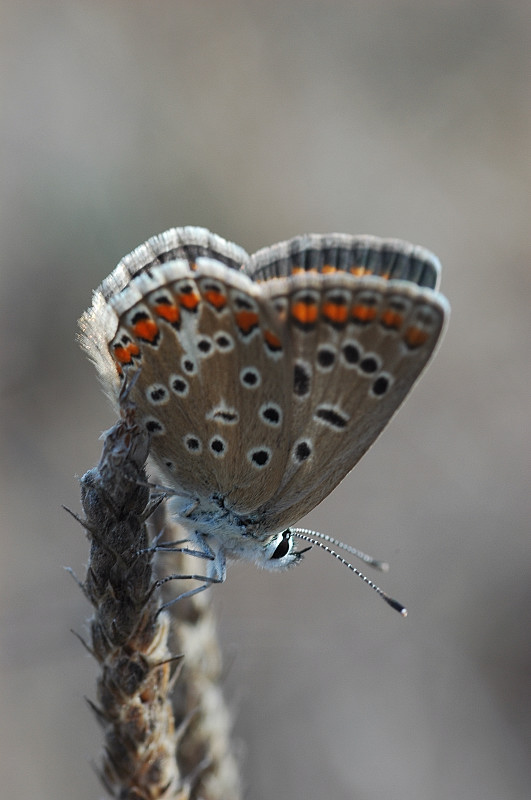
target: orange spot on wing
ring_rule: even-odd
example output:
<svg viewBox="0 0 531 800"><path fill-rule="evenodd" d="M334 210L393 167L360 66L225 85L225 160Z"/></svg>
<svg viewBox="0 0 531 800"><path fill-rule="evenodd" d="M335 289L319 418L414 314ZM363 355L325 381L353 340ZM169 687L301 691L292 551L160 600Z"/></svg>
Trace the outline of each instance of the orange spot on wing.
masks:
<svg viewBox="0 0 531 800"><path fill-rule="evenodd" d="M272 332L268 330L265 330L263 336L264 334L264 339L267 345L271 350L278 351L282 349L282 345L281 341L278 336L277 336Z"/></svg>
<svg viewBox="0 0 531 800"><path fill-rule="evenodd" d="M153 342L157 337L159 333L159 329L156 323L150 319L142 319L133 326L133 330L136 336L148 342Z"/></svg>
<svg viewBox="0 0 531 800"><path fill-rule="evenodd" d="M178 307L174 305L160 304L155 306L155 310L156 314L168 322L173 323L179 321L180 315L180 311Z"/></svg>
<svg viewBox="0 0 531 800"><path fill-rule="evenodd" d="M118 345L114 347L114 356L115 360L122 364L131 364L133 357L138 356L140 352L140 348L136 344L132 342L126 346Z"/></svg>
<svg viewBox="0 0 531 800"><path fill-rule="evenodd" d="M310 267L306 268L302 267L299 265L295 266L293 266L291 270L291 274L302 274L313 273L317 273L320 271L315 267Z"/></svg>
<svg viewBox="0 0 531 800"><path fill-rule="evenodd" d="M207 290L205 293L205 298L207 302L213 306L218 310L222 309L226 306L227 302L226 295L218 291L214 290Z"/></svg>
<svg viewBox="0 0 531 800"><path fill-rule="evenodd" d="M345 304L341 304L330 302L323 303L323 315L330 321L334 323L342 323L346 322L348 318L349 310Z"/></svg>
<svg viewBox="0 0 531 800"><path fill-rule="evenodd" d="M398 329L402 324L404 319L403 315L397 312L390 309L386 309L382 314L381 319L382 324L387 328Z"/></svg>
<svg viewBox="0 0 531 800"><path fill-rule="evenodd" d="M337 271L337 268L334 266L329 264L325 264L322 268L322 273L325 274L333 273Z"/></svg>
<svg viewBox="0 0 531 800"><path fill-rule="evenodd" d="M421 346L428 340L429 336L428 332L418 327L412 326L406 330L404 338L407 346L411 348L416 348Z"/></svg>
<svg viewBox="0 0 531 800"><path fill-rule="evenodd" d="M131 355L126 348L120 346L114 349L114 358L119 362L123 364L131 363Z"/></svg>
<svg viewBox="0 0 531 800"><path fill-rule="evenodd" d="M363 322L368 322L373 321L376 317L377 313L377 309L375 307L366 305L359 304L352 307L352 317L356 320Z"/></svg>
<svg viewBox="0 0 531 800"><path fill-rule="evenodd" d="M248 334L254 328L258 326L259 318L257 312L245 310L235 314L236 324L244 334Z"/></svg>
<svg viewBox="0 0 531 800"><path fill-rule="evenodd" d="M194 292L180 293L178 297L180 305L189 311L195 311L199 305L200 301L200 297L198 293Z"/></svg>
<svg viewBox="0 0 531 800"><path fill-rule="evenodd" d="M299 301L293 304L291 308L291 314L299 323L307 325L308 324L314 324L318 318L318 308L316 304Z"/></svg>

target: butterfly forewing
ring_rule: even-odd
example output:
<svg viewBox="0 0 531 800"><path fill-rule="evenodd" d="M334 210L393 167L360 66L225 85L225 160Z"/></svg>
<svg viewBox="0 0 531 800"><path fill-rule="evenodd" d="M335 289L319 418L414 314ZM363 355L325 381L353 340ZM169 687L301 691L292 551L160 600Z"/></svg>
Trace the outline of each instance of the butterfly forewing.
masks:
<svg viewBox="0 0 531 800"><path fill-rule="evenodd" d="M304 299L309 310L305 317L313 319L317 308L319 312L313 325L291 324L290 331L294 367L291 404L293 408L290 436L290 455L279 491L257 512L275 528L291 525L326 497L353 467L375 440L403 401L432 354L443 328L446 308L433 292L416 289L401 281L386 282L380 279L354 279L348 275L334 275L320 281L320 289L311 280L303 290L294 284L288 301L293 313L304 317Z"/></svg>

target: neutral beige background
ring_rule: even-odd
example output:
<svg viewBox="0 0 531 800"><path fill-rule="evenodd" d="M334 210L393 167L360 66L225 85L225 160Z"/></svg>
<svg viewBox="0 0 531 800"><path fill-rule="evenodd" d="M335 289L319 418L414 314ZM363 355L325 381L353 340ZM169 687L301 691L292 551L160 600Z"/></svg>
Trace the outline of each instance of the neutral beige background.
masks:
<svg viewBox="0 0 531 800"><path fill-rule="evenodd" d="M409 607L410 617L404 622L331 558L313 551L296 571L280 576L235 566L214 594L226 656L226 681L250 799L525 800L531 780L531 662L530 425L529 421L531 10L528 0L231 1L1 0L0 241L2 424L0 715L0 779L3 798L96 798L102 794L91 768L101 737L83 699L94 694L95 667L69 629L82 630L89 608L62 565L83 571L88 543L60 506L79 508L76 478L99 459L99 433L114 421L91 368L74 342L76 319L90 300L90 292L124 254L150 236L174 225L201 224L251 250L301 232L334 230L405 237L435 250L444 264L443 288L454 308L449 331L437 358L391 426L346 482L304 522L389 560L393 569L381 584Z"/></svg>

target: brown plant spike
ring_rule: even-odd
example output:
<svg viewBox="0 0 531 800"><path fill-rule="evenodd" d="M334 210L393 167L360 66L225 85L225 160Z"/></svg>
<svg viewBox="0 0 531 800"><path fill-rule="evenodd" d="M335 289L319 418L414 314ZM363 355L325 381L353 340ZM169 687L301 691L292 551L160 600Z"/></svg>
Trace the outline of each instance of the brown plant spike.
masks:
<svg viewBox="0 0 531 800"><path fill-rule="evenodd" d="M197 669L182 670L169 650L170 614L166 611L156 614L163 602L153 574L154 549L150 549L145 521L153 508L144 467L149 448L149 438L143 426L136 424L135 409L124 392L121 398L121 418L106 435L100 463L81 478L81 497L85 518L82 522L91 542L90 558L83 588L95 611L90 621L90 649L102 669L97 684L97 703L93 708L104 731L105 739L101 778L111 796L127 800L218 800L238 800L237 774L231 787L227 784L217 794L214 765L220 752L219 742L213 754L207 740L195 751L197 759L191 759L189 746L185 759L179 755L190 724L204 718L204 708L195 714L189 702L180 705L184 710L175 718L170 695L176 681L181 696L200 704L195 690ZM224 721L227 714L222 701L214 711ZM193 693L182 683L194 675ZM192 636L188 638L189 648L199 647ZM221 748L228 757L229 747L227 742ZM205 771L211 777L201 786ZM215 635L212 625L209 636Z"/></svg>

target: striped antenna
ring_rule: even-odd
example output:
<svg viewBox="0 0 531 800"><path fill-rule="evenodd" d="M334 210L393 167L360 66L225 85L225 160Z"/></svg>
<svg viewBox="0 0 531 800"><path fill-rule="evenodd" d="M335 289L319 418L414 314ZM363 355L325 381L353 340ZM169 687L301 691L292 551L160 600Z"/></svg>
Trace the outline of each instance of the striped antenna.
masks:
<svg viewBox="0 0 531 800"><path fill-rule="evenodd" d="M325 551L334 557L359 577L383 599L387 604L400 613L403 617L407 617L407 609L400 603L388 595L355 567L327 544L327 542L346 551L353 554L369 565L381 571L387 571L389 567L387 563L378 560L325 534L302 528L291 528L290 531L293 536L312 545L317 546Z"/></svg>

